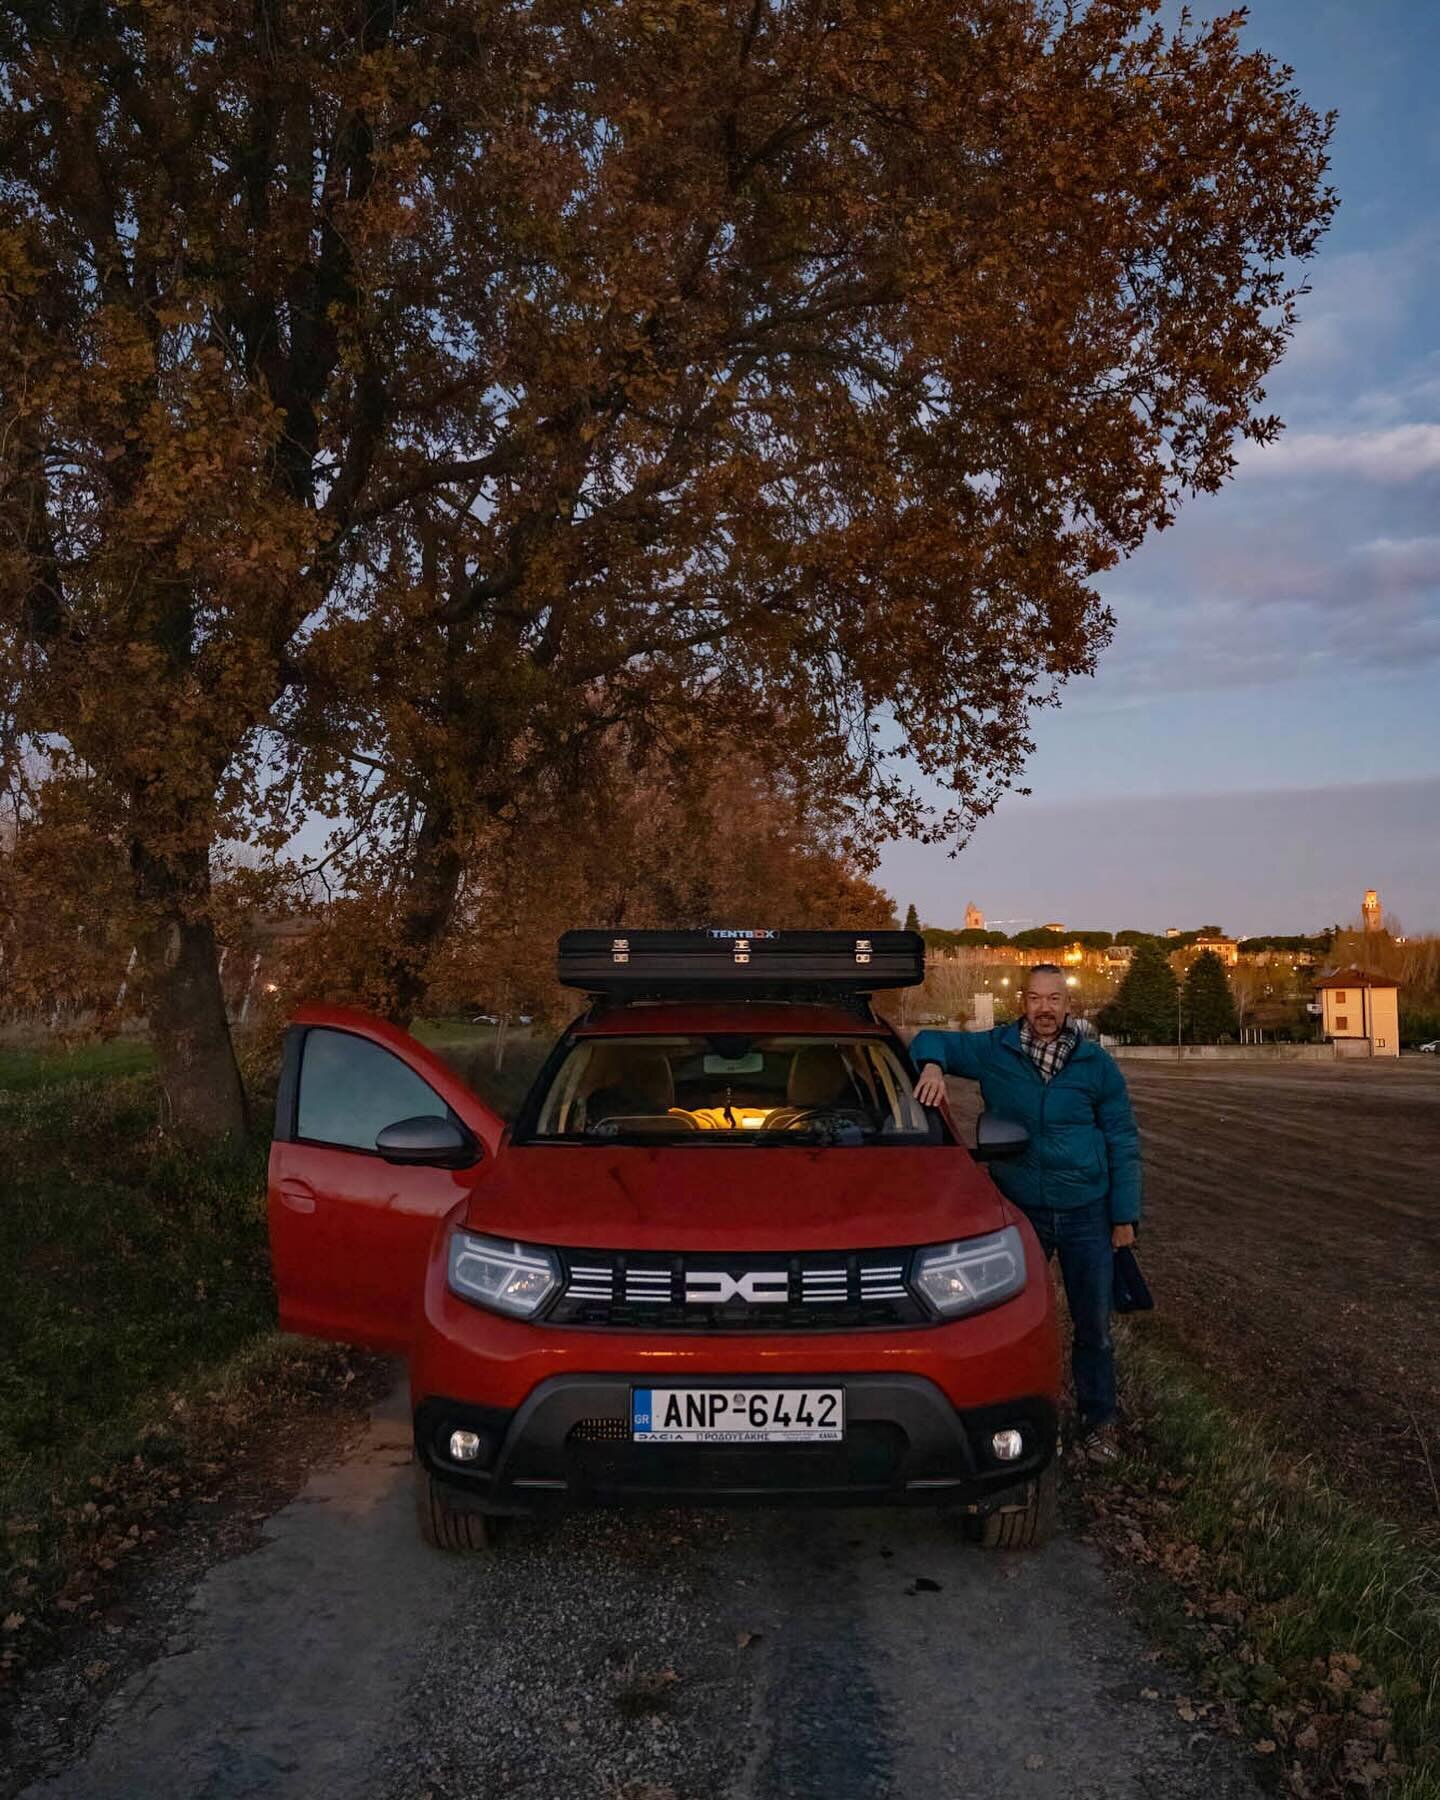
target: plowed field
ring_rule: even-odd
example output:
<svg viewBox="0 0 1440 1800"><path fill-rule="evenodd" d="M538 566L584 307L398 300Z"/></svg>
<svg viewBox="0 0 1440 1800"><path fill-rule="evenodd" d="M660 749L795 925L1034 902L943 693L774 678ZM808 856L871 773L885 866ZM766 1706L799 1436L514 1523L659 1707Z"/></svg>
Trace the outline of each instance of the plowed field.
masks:
<svg viewBox="0 0 1440 1800"><path fill-rule="evenodd" d="M1146 1327L1170 1332L1240 1400L1269 1414L1287 1444L1317 1455L1351 1492L1440 1537L1440 1061L1415 1057L1394 1063L1176 1065L1138 1061L1122 1062L1144 1138L1146 1211L1140 1253L1160 1309ZM968 1121L974 1105L965 1083L953 1083L957 1117Z"/></svg>

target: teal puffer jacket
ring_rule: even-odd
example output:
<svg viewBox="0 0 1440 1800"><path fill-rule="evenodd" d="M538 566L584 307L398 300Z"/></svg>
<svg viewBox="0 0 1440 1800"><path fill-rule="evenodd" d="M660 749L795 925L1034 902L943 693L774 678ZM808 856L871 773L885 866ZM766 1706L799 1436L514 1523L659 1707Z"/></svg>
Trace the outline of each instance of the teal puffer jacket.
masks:
<svg viewBox="0 0 1440 1800"><path fill-rule="evenodd" d="M991 1162L987 1167L996 1184L1011 1202L1028 1209L1070 1209L1108 1197L1111 1223L1138 1223L1141 1211L1140 1143L1124 1080L1114 1060L1094 1042L1081 1039L1059 1072L1047 1084L1023 1047L1018 1022L975 1034L922 1030L909 1045L916 1070L933 1061L953 1076L979 1081L987 1110L1026 1126L1031 1140L1023 1156Z"/></svg>

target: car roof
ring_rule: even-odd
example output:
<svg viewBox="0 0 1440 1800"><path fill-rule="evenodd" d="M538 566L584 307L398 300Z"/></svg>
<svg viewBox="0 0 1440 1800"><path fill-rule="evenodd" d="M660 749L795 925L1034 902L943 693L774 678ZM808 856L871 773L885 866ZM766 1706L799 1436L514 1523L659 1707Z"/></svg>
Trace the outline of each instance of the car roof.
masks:
<svg viewBox="0 0 1440 1800"><path fill-rule="evenodd" d="M767 1001L741 1002L680 1001L595 1008L574 1026L576 1036L666 1035L679 1032L705 1034L856 1036L861 1037L890 1036L891 1029L886 1021L837 1005Z"/></svg>

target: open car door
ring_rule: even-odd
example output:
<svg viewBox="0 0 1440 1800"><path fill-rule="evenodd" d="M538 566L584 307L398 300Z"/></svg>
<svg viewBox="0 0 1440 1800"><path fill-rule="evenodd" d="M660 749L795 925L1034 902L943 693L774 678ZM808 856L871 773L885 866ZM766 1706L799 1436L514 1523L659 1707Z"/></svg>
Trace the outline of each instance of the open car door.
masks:
<svg viewBox="0 0 1440 1800"><path fill-rule="evenodd" d="M340 1007L314 1006L302 1009L286 1035L269 1172L268 1223L282 1328L390 1352L408 1349L421 1299L429 1249L438 1223L465 1200L504 1136L504 1123L437 1057L405 1032L369 1015Z"/></svg>

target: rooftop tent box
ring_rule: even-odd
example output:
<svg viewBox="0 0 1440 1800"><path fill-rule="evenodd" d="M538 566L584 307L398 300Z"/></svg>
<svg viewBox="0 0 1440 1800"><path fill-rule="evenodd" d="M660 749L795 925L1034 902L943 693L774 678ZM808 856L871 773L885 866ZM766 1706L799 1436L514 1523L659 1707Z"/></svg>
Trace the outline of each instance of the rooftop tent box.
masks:
<svg viewBox="0 0 1440 1800"><path fill-rule="evenodd" d="M859 932L832 930L628 930L576 929L563 934L558 944L557 973L561 985L616 999L656 996L694 997L702 993L738 997L803 997L857 993L919 985L924 979L925 946L919 933L894 930Z"/></svg>

